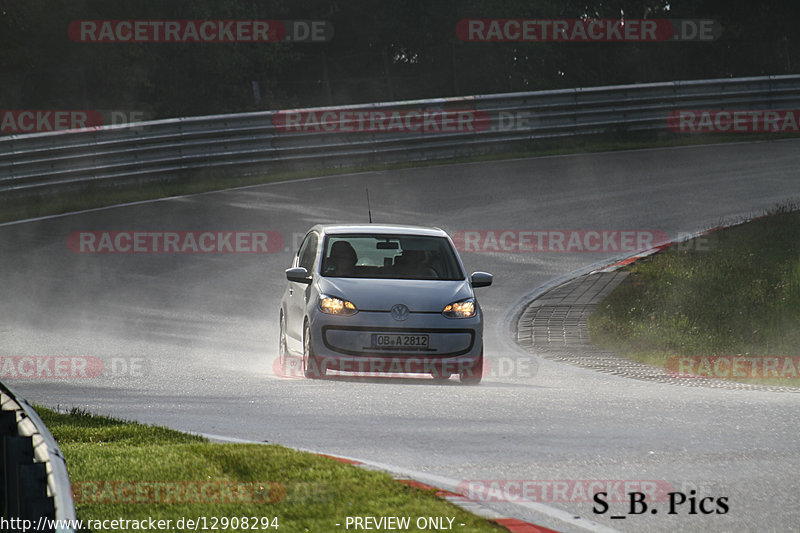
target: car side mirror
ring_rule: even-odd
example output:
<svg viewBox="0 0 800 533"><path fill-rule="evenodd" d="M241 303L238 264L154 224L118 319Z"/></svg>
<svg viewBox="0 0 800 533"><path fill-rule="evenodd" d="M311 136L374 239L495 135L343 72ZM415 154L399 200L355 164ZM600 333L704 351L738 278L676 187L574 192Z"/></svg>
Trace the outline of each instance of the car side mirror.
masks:
<svg viewBox="0 0 800 533"><path fill-rule="evenodd" d="M305 267L296 267L285 270L286 276L289 281L301 283L306 284L311 284L312 279Z"/></svg>
<svg viewBox="0 0 800 533"><path fill-rule="evenodd" d="M493 275L485 272L474 272L471 276L470 281L473 288L484 287L492 285L493 279Z"/></svg>

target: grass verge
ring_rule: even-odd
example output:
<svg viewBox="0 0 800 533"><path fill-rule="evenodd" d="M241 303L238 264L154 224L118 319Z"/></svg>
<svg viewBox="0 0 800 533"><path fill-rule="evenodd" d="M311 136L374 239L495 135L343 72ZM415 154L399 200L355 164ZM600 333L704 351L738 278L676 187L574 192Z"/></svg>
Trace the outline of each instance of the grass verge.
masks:
<svg viewBox="0 0 800 533"><path fill-rule="evenodd" d="M77 517L84 520L145 519L172 520L169 530L192 530L190 526L176 527L180 518L199 520L198 529L211 528L216 516L218 531L324 532L343 529L347 516L410 516L411 532L418 517L450 517L456 529L473 532L498 532L504 529L436 497L434 493L400 484L386 473L367 470L313 454L300 452L276 445L212 443L201 437L152 426L94 415L74 409L67 415L38 405L36 410L56 439L65 457L75 496Z"/></svg>
<svg viewBox="0 0 800 533"><path fill-rule="evenodd" d="M636 360L674 370L680 361L686 361L683 374L691 370L695 375L755 383L800 386L796 371L800 347L800 212L795 205L777 206L768 216L706 235L638 261L627 268L631 273L598 307L589 320L589 330L593 344ZM731 368L739 355L739 368ZM777 364L776 372L770 371L773 363ZM689 368L691 360L697 366Z"/></svg>
<svg viewBox="0 0 800 533"><path fill-rule="evenodd" d="M201 172L189 178L166 182L144 183L137 185L113 187L109 186L90 186L86 188L53 196L38 196L14 198L10 201L0 202L0 223L139 201L212 191L316 176L439 165L558 155L650 148L686 146L732 142L773 140L797 137L785 134L726 135L722 134L687 136L674 134L630 133L617 133L589 136L539 140L521 145L517 149L504 152L468 157L458 157L431 161L314 169L298 171L286 170L247 176L221 176L213 172Z"/></svg>

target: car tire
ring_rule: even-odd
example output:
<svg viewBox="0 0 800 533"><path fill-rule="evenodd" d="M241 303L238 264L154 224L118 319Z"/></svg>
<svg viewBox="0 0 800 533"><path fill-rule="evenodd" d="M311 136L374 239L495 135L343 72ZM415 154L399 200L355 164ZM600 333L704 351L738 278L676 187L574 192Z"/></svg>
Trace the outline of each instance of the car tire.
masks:
<svg viewBox="0 0 800 533"><path fill-rule="evenodd" d="M328 370L322 365L319 359L315 356L311 339L309 324L306 322L304 326L303 343L303 356L302 361L303 373L306 378L314 379L324 377Z"/></svg>
<svg viewBox="0 0 800 533"><path fill-rule="evenodd" d="M480 355L473 365L467 370L463 370L459 375L460 382L465 385L476 385L481 382L483 374L484 363L483 348Z"/></svg>
<svg viewBox="0 0 800 533"><path fill-rule="evenodd" d="M286 339L286 330L285 317L282 311L280 314L279 331L279 345L278 349L279 357L281 368L285 368L287 358L289 355Z"/></svg>

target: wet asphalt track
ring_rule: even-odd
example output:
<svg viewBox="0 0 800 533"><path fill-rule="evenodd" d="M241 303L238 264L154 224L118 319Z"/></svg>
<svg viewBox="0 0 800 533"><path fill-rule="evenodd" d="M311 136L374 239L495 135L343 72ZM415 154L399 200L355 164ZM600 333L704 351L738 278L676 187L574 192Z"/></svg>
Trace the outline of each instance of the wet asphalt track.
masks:
<svg viewBox="0 0 800 533"><path fill-rule="evenodd" d="M95 230L274 230L287 236L287 248L294 248L294 235L319 222L365 222L364 186L369 185L375 222L436 225L452 233L466 229L660 229L673 237L768 208L779 201L800 196L800 142L774 142L543 158L366 173L267 185L126 206L0 227L0 263L4 281L0 306L0 355L82 355L102 358L107 368L101 378L72 380L7 379L25 398L53 406L71 406L186 430L276 443L375 461L457 480L654 480L704 496L728 497L728 514L692 515L666 516L667 503L657 503L660 512L611 521L607 516L626 512L627 506L616 502L604 517L592 514L592 502L551 501L547 504L622 531L790 531L800 518L800 453L797 394L703 389L644 382L615 377L531 357L511 343L507 318L523 296L555 278L618 254L611 253L462 253L468 269L495 273L495 285L478 293L487 318L486 355L497 371L477 387L400 379L311 381L276 377L274 370L278 305L292 251L265 254L76 255L65 245L69 232ZM529 507L493 502L496 510L565 531L578 529ZM138 365L132 376L121 368Z"/></svg>

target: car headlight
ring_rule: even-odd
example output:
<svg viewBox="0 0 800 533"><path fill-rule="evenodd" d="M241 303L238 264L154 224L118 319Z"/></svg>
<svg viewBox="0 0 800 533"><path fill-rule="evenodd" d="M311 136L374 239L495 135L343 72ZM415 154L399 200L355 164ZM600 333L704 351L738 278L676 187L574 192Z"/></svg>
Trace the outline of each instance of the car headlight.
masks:
<svg viewBox="0 0 800 533"><path fill-rule="evenodd" d="M477 308L473 297L465 300L454 302L448 305L443 309L442 313L445 317L452 318L470 318L476 316L477 312Z"/></svg>
<svg viewBox="0 0 800 533"><path fill-rule="evenodd" d="M319 308L323 313L335 315L343 315L347 316L355 314L358 310L354 304L350 301L335 297L333 297L322 294L319 298Z"/></svg>

